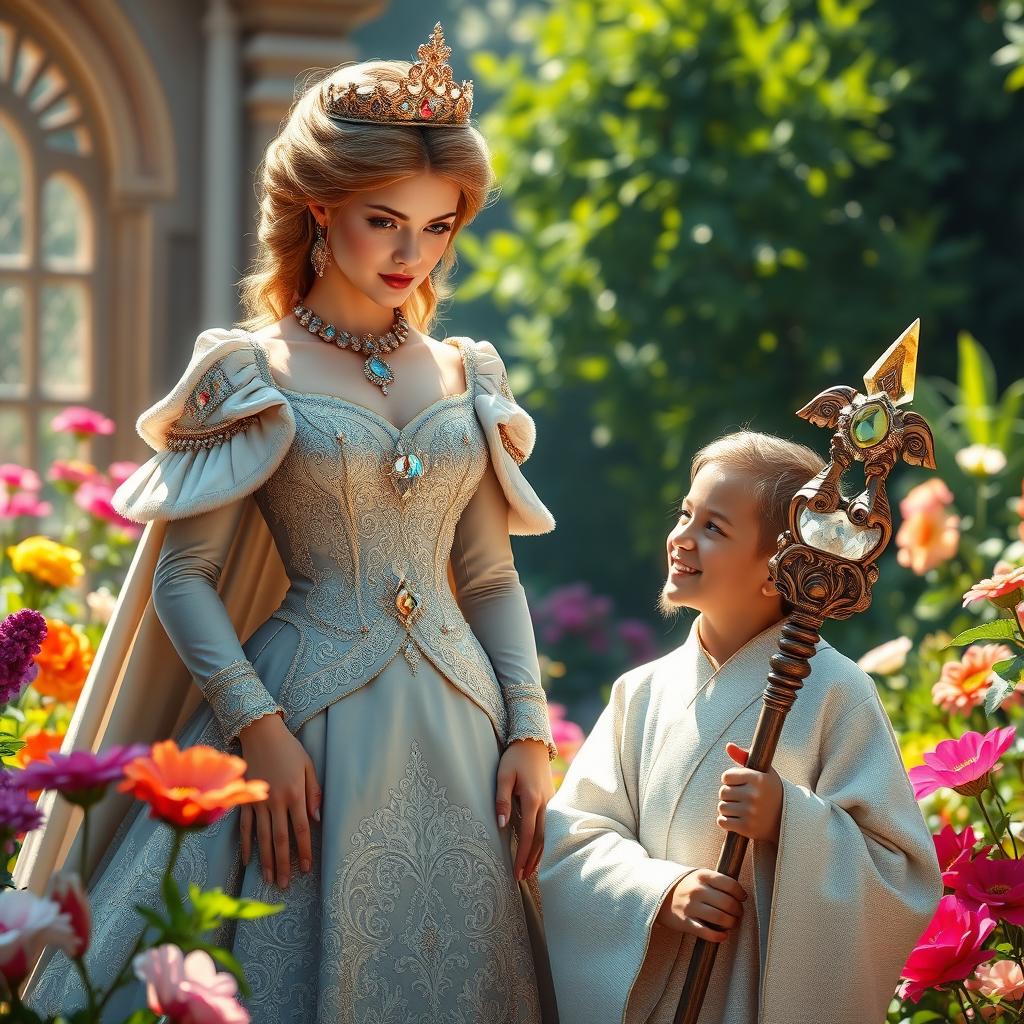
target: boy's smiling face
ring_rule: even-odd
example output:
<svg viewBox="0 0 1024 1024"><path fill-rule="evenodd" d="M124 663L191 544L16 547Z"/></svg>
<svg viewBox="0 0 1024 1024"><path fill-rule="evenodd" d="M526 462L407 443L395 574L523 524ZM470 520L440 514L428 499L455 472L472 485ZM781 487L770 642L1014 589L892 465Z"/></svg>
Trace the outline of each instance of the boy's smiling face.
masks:
<svg viewBox="0 0 1024 1024"><path fill-rule="evenodd" d="M723 621L732 616L740 618L761 616L777 607L781 616L779 598L768 572L768 562L772 552L762 550L761 525L749 482L737 469L711 462L700 469L682 503L677 523L667 538L668 575L660 600L665 610L683 607L693 608L712 620Z"/></svg>

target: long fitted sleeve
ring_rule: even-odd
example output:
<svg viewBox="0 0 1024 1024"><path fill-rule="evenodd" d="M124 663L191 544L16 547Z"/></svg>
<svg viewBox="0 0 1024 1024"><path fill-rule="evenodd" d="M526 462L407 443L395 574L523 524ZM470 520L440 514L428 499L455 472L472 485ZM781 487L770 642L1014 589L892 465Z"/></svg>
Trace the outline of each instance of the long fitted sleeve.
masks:
<svg viewBox="0 0 1024 1024"><path fill-rule="evenodd" d="M545 696L542 686L533 627L524 591L515 568L508 530L508 503L493 468L488 467L475 494L464 511L457 528L451 558L458 599L468 623L490 659L501 688L509 718L508 742L533 738L546 743L553 757L554 749Z"/></svg>
<svg viewBox="0 0 1024 1024"><path fill-rule="evenodd" d="M234 739L242 729L259 718L281 710L245 656L237 634L217 591L224 560L243 513L244 500L238 500L203 514L169 523L154 576L153 589L154 608L177 651L211 706L226 739Z"/></svg>

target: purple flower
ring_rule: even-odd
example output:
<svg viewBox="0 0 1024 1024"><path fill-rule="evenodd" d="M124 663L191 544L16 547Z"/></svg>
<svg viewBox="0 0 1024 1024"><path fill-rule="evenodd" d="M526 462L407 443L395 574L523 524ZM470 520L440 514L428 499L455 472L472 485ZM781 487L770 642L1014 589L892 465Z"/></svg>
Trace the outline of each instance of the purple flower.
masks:
<svg viewBox="0 0 1024 1024"><path fill-rule="evenodd" d="M23 609L6 617L0 624L0 703L6 703L17 697L38 673L38 666L34 660L47 633L46 621L43 615L32 609Z"/></svg>
<svg viewBox="0 0 1024 1024"><path fill-rule="evenodd" d="M5 857L10 856L14 849L13 842L17 836L42 826L43 816L20 785L20 780L13 779L4 771L5 778L0 786L0 853Z"/></svg>
<svg viewBox="0 0 1024 1024"><path fill-rule="evenodd" d="M645 663L653 660L658 656L653 631L650 626L640 620L632 619L626 619L620 622L618 629L619 636L628 649L630 661L638 663Z"/></svg>
<svg viewBox="0 0 1024 1024"><path fill-rule="evenodd" d="M101 796L109 784L122 778L125 765L137 758L149 754L149 746L142 744L135 744L125 747L114 747L102 753L93 753L86 751L74 751L69 754L51 753L48 759L33 761L17 775L17 784L29 790L56 789L72 803L90 804Z"/></svg>

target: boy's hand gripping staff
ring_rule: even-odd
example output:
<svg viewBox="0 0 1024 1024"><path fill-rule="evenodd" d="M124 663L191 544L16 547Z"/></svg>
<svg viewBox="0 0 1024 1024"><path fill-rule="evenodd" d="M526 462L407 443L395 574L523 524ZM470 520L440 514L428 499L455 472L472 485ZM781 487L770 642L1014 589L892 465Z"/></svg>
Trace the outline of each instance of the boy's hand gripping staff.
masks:
<svg viewBox="0 0 1024 1024"><path fill-rule="evenodd" d="M829 464L794 496L790 508L788 530L779 537L778 550L768 565L781 596L794 607L783 628L778 654L773 655L762 707L746 766L763 772L770 768L785 719L811 669L809 662L820 639L819 631L825 619L845 619L868 608L878 571L876 563L892 537L892 518L885 485L887 476L901 458L908 463L935 469L932 431L922 416L899 408L913 399L920 323L915 321L864 376L866 395L846 385L825 390L796 414L833 432ZM674 1024L696 1024L719 946L699 939L694 945ZM737 879L749 840L731 831L726 837L716 869ZM863 463L866 487L853 498L845 498L840 491L840 478L854 462Z"/></svg>

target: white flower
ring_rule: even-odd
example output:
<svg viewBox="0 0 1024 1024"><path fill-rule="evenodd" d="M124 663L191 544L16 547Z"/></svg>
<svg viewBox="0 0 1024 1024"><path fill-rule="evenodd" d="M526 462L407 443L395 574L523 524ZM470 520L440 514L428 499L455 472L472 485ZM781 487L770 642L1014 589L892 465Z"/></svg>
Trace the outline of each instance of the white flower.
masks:
<svg viewBox="0 0 1024 1024"><path fill-rule="evenodd" d="M994 476L1001 472L1007 465L1007 458L1000 449L980 444L974 444L957 452L955 458L958 465L967 473L978 476Z"/></svg>
<svg viewBox="0 0 1024 1024"><path fill-rule="evenodd" d="M865 653L857 662L858 666L865 672L872 674L885 676L894 674L905 666L906 657L912 646L912 642L910 638L902 636L872 649Z"/></svg>
<svg viewBox="0 0 1024 1024"><path fill-rule="evenodd" d="M106 586L102 586L95 591L89 593L86 598L86 602L95 621L106 626L109 622L116 605L117 598Z"/></svg>
<svg viewBox="0 0 1024 1024"><path fill-rule="evenodd" d="M12 987L18 985L27 975L46 946L56 945L72 956L79 945L69 917L52 901L21 890L8 890L0 893L0 971Z"/></svg>

